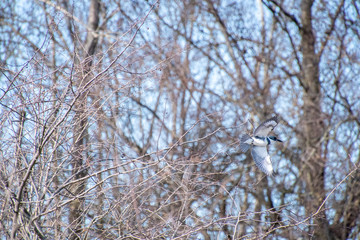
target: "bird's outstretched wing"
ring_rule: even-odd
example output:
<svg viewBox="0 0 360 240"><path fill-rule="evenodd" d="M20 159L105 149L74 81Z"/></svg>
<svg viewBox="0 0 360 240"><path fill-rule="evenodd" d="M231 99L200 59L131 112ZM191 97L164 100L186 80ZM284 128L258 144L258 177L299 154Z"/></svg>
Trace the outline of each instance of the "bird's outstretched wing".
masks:
<svg viewBox="0 0 360 240"><path fill-rule="evenodd" d="M254 136L265 137L276 127L278 123L278 119L277 116L271 117L273 118L268 119L260 124L254 131Z"/></svg>
<svg viewBox="0 0 360 240"><path fill-rule="evenodd" d="M257 167L267 175L270 176L274 173L271 161L270 156L267 151L267 149L264 145L264 147L260 146L253 146L251 153Z"/></svg>

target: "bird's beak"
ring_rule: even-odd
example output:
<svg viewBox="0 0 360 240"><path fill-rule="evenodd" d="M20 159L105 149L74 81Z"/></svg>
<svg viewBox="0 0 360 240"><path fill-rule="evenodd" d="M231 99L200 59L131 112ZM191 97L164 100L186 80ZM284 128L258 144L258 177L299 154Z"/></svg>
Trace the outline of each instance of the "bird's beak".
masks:
<svg viewBox="0 0 360 240"><path fill-rule="evenodd" d="M276 140L279 142L284 142L282 140L278 139Z"/></svg>

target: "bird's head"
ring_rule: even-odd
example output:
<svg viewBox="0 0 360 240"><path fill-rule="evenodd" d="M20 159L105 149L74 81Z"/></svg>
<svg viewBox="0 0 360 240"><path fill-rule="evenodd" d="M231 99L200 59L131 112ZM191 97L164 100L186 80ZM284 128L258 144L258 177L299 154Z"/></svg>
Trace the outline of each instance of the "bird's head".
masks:
<svg viewBox="0 0 360 240"><path fill-rule="evenodd" d="M273 141L283 142L283 141L274 136L269 136L268 138Z"/></svg>

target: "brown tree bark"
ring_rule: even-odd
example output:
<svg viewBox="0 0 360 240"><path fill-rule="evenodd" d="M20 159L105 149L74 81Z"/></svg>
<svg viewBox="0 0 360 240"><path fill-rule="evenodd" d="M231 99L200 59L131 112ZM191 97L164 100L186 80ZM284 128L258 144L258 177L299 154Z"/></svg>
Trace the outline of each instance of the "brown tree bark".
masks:
<svg viewBox="0 0 360 240"><path fill-rule="evenodd" d="M322 138L325 130L321 114L321 93L319 75L319 58L315 51L315 37L313 32L311 11L313 3L313 0L303 0L301 6L301 45L303 58L301 68L301 84L303 88L303 117L302 121L304 142L302 143L303 151L302 161L306 166L304 173L304 177L306 184L306 188L308 195L305 200L306 204L307 215L314 214L325 199L324 177L325 165L325 160L322 156L321 145ZM311 226L310 232L314 232L316 239L329 239L328 224L324 210L314 217L315 226L313 230Z"/></svg>
<svg viewBox="0 0 360 240"><path fill-rule="evenodd" d="M11 239L16 239L17 233L20 227L19 220L21 212L20 213L21 204L25 190L26 189L18 189L20 190L17 196L11 196L14 206L13 223L11 233ZM16 162L16 169L21 169L22 167L21 159L23 154L21 148L23 140L23 136L24 126L26 118L26 112L21 110L19 118L19 125L17 135L17 143L15 152ZM10 184L11 184L13 180L13 176L9 179ZM23 175L20 175L19 178L22 179Z"/></svg>
<svg viewBox="0 0 360 240"><path fill-rule="evenodd" d="M82 89L86 83L90 80L91 72L91 68L96 50L98 39L97 32L99 24L100 6L100 0L92 0L90 5L88 21L88 32L85 43L85 48L84 75L78 79L77 85L80 96L75 106L75 120L76 122L74 126L74 148L75 150L73 155L72 170L72 174L76 183L71 188L71 194L75 198L70 204L69 222L70 224L70 235L69 239L80 239L80 237L82 230L84 215L84 198L80 195L85 192L86 184L86 180L76 181L76 180L84 178L87 174L85 163L86 163L86 156L85 152L86 148L87 126L87 113L88 115L86 100L87 102L87 91Z"/></svg>

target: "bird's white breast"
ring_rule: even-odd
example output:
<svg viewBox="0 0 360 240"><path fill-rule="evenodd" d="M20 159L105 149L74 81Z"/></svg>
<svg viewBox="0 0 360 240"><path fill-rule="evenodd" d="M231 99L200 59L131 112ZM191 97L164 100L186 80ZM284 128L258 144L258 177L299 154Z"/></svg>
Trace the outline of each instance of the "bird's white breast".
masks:
<svg viewBox="0 0 360 240"><path fill-rule="evenodd" d="M268 144L268 142L264 139L265 140L261 139L260 139L253 137L252 140L253 140L252 144L258 146L267 146Z"/></svg>

